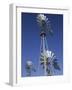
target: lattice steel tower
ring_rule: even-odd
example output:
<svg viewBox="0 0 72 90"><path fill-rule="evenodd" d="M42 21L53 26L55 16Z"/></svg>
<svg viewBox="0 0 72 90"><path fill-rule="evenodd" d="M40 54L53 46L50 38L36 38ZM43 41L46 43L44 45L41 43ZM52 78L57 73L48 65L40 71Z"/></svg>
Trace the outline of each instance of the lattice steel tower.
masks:
<svg viewBox="0 0 72 90"><path fill-rule="evenodd" d="M40 30L40 34L41 39L40 52L40 65L42 65L42 67L44 70L44 74L45 76L50 75L52 75L52 61L51 56L54 56L54 53L50 52L52 51L49 51L47 42L46 37L46 36L48 32L52 33L51 26L50 27L50 22L47 17L43 14L38 14L37 19L38 24L39 24L41 32Z"/></svg>

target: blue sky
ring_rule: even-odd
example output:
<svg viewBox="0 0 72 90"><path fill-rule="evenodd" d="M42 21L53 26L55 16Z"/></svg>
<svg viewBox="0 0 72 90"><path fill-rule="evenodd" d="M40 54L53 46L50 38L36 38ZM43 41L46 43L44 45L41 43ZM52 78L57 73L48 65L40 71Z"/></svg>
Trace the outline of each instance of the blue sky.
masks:
<svg viewBox="0 0 72 90"><path fill-rule="evenodd" d="M21 13L21 24L22 22L21 26L22 24L21 28L22 32L21 30L22 35L20 36L22 36L21 39L22 43L21 50L22 53L21 58L21 73L22 77L25 77L26 76L26 72L25 65L27 60L29 60L33 61L33 62L35 66L35 68L38 68L39 62L40 48L40 41L41 43L40 36L40 29L37 23L37 22L36 18L38 14L36 13ZM50 36L48 33L47 37L47 41L49 50L53 51L55 54L57 58L60 65L61 69L60 71L54 70L54 75L62 75L63 73L63 15L59 14L43 14L46 15L50 22L51 22L51 26L53 31L53 36ZM35 72L36 73L32 72L32 76L43 76L43 72L42 69L39 68L40 69Z"/></svg>

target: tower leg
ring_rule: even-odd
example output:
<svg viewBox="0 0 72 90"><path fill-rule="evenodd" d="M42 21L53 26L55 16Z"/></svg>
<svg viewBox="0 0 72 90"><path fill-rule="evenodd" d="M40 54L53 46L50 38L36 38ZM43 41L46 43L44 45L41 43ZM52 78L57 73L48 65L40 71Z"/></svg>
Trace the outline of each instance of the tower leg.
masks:
<svg viewBox="0 0 72 90"><path fill-rule="evenodd" d="M47 76L47 72L46 70L47 68L46 61L45 52L46 54L45 45L45 38L43 34L43 48L44 60L44 75Z"/></svg>

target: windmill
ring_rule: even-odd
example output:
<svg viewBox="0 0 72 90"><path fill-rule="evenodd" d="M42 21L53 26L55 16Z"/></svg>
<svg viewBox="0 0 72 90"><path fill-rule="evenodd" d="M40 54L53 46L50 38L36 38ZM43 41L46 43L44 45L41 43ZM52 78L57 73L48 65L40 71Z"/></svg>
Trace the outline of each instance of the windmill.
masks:
<svg viewBox="0 0 72 90"><path fill-rule="evenodd" d="M36 71L32 61L28 60L26 63L26 68L27 76L31 76L31 73Z"/></svg>
<svg viewBox="0 0 72 90"><path fill-rule="evenodd" d="M49 19L43 14L38 14L37 18L37 22L40 27L40 35L41 39L40 52L40 66L41 64L44 71L44 75L47 76L48 74L48 76L53 74L53 68L59 70L60 70L60 68L57 62L57 61L56 57L54 53L48 49L47 39L46 38L47 34L48 34L52 35L53 33L52 28L51 30L51 25Z"/></svg>

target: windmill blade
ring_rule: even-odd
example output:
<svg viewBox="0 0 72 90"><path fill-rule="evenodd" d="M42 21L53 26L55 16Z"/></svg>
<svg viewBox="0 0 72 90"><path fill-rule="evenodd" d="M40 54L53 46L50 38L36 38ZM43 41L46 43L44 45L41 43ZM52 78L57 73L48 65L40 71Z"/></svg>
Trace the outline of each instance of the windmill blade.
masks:
<svg viewBox="0 0 72 90"><path fill-rule="evenodd" d="M26 65L25 69L26 68L28 71L30 68L30 67Z"/></svg>
<svg viewBox="0 0 72 90"><path fill-rule="evenodd" d="M60 70L59 63L58 65L57 59L54 59L53 61L53 65L55 69Z"/></svg>
<svg viewBox="0 0 72 90"><path fill-rule="evenodd" d="M44 59L40 59L40 64L43 65L44 63Z"/></svg>
<svg viewBox="0 0 72 90"><path fill-rule="evenodd" d="M53 31L49 20L47 23L47 29L51 36L52 34L53 36Z"/></svg>
<svg viewBox="0 0 72 90"><path fill-rule="evenodd" d="M53 35L53 31L51 29L49 32L52 37Z"/></svg>

